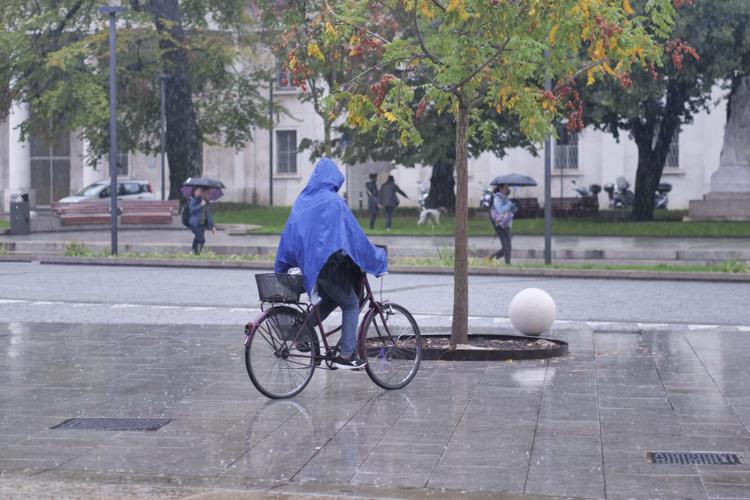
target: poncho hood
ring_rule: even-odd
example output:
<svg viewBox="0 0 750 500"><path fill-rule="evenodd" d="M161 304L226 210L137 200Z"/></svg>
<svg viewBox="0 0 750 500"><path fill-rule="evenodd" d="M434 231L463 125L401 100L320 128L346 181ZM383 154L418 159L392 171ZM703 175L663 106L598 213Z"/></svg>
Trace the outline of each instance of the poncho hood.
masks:
<svg viewBox="0 0 750 500"><path fill-rule="evenodd" d="M326 158L319 160L307 184L295 202L282 234L277 252L275 267L276 272L286 272L293 267L299 267L304 275L305 286L308 293L312 292L321 269L332 254L339 251L350 257L365 272L377 275L383 274L387 268L385 252L371 244L345 202L337 193L344 181L344 177L333 160Z"/></svg>

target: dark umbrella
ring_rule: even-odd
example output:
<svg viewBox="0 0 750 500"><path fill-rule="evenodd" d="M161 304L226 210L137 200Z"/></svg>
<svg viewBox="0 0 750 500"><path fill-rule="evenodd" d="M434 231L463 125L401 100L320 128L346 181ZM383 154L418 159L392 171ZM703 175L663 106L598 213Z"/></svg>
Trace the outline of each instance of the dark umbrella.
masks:
<svg viewBox="0 0 750 500"><path fill-rule="evenodd" d="M192 196L193 189L197 187L204 188L205 193L204 193L207 200L213 202L219 199L223 194L222 188L223 190L226 186L220 181L208 178L188 178L183 184L180 190L183 195L188 199Z"/></svg>
<svg viewBox="0 0 750 500"><path fill-rule="evenodd" d="M512 173L505 175L497 176L492 180L491 185L498 185L505 184L511 186L537 186L537 182L531 177L518 174Z"/></svg>

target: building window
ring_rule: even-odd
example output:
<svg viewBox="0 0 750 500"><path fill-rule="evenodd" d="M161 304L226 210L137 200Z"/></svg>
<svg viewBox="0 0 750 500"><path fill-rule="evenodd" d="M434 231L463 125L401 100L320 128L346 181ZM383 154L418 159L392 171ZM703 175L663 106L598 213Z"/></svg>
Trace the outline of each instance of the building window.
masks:
<svg viewBox="0 0 750 500"><path fill-rule="evenodd" d="M276 131L277 149L277 172L281 174L297 174L297 135L296 131Z"/></svg>
<svg viewBox="0 0 750 500"><path fill-rule="evenodd" d="M292 76L288 69L286 69L283 65L279 65L276 72L276 88L279 90L294 90L295 88L292 80Z"/></svg>
<svg viewBox="0 0 750 500"><path fill-rule="evenodd" d="M45 132L31 134L30 139L31 167L31 183L36 192L38 205L48 206L60 199L70 195L70 170L71 166L70 153L70 134L67 127L61 126L56 127L52 126Z"/></svg>
<svg viewBox="0 0 750 500"><path fill-rule="evenodd" d="M672 168L676 169L679 168L679 133L675 132L670 143L665 165L666 168Z"/></svg>
<svg viewBox="0 0 750 500"><path fill-rule="evenodd" d="M554 150L555 168L560 170L567 169L579 169L578 158L578 134L574 132L569 132L563 124L558 129L558 136Z"/></svg>

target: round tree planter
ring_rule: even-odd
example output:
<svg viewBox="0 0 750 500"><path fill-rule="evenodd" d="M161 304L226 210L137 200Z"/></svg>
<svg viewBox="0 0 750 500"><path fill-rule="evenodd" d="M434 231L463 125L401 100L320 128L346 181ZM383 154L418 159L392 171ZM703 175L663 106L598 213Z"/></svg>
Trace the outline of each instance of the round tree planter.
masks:
<svg viewBox="0 0 750 500"><path fill-rule="evenodd" d="M423 360L430 361L435 360L458 361L498 361L543 359L561 356L568 353L568 344L564 341L542 337L534 337L519 335L470 335L469 340L471 348L452 348L448 346L450 337L446 335L423 335Z"/></svg>

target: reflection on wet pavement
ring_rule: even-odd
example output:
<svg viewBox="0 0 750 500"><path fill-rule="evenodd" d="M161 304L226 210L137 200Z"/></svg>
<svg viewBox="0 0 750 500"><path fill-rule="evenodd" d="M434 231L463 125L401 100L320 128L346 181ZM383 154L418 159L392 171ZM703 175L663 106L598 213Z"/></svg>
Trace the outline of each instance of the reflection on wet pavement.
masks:
<svg viewBox="0 0 750 500"><path fill-rule="evenodd" d="M413 383L401 391L387 392L376 387L364 373L318 371L307 389L294 400L270 402L254 390L244 370L242 328L121 325L29 324L0 324L0 475L55 480L77 474L92 476L118 474L210 479L218 484L260 481L314 481L615 498L750 498L750 370L746 369L750 338L738 331L614 332L593 333L590 329L558 330L555 335L569 342L571 354L561 359L509 363L425 362ZM157 432L60 431L49 428L73 416L100 417L166 417L174 420ZM653 464L646 461L647 451L710 451L739 453L743 463L734 466Z"/></svg>

